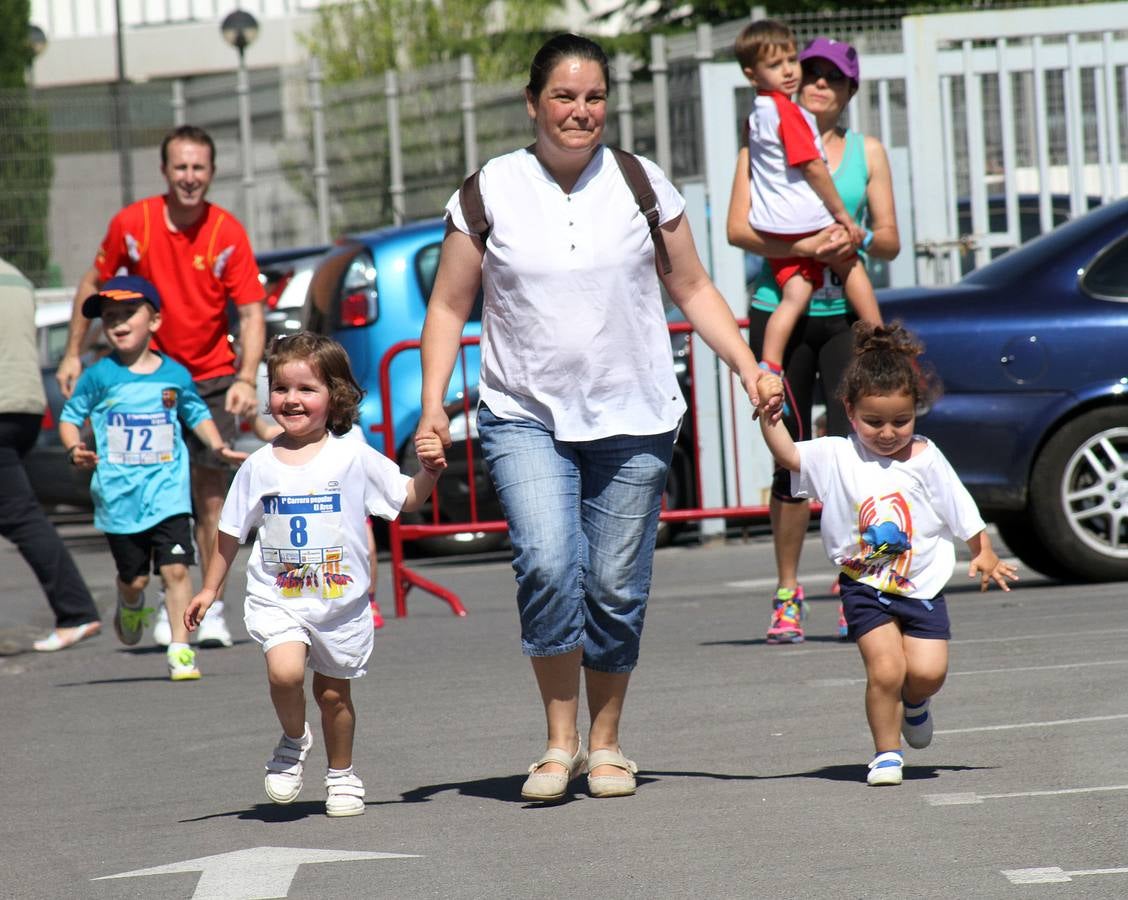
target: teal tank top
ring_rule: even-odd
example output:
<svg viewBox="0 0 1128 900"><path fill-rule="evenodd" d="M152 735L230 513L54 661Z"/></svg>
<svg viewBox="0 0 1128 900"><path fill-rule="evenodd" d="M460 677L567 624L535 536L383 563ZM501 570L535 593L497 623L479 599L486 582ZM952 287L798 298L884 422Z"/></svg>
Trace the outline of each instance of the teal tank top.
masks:
<svg viewBox="0 0 1128 900"><path fill-rule="evenodd" d="M868 182L868 169L865 155L864 136L848 129L845 136L845 147L842 159L838 167L832 174L833 182L847 209L851 211L855 221L862 223L866 210L866 190ZM813 294L808 310L810 316L837 316L846 314L848 305L842 293L841 286L828 268L824 286ZM753 309L772 312L780 303L780 291L769 266L764 265L755 283L755 291L750 304ZM865 264L865 254L859 250L859 255Z"/></svg>

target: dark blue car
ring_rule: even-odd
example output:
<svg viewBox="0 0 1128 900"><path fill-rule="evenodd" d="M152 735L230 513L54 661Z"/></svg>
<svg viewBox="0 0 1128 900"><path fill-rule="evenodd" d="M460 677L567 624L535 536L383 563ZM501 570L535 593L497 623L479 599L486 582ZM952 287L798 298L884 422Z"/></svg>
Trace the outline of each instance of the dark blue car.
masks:
<svg viewBox="0 0 1128 900"><path fill-rule="evenodd" d="M927 344L926 357L943 381L944 394L918 423L918 430L936 440L1012 551L1030 567L1055 577L1101 580L1128 579L1128 268L1128 200L1121 200L1090 212L998 258L951 287L890 290L879 293L884 318L904 320Z"/></svg>

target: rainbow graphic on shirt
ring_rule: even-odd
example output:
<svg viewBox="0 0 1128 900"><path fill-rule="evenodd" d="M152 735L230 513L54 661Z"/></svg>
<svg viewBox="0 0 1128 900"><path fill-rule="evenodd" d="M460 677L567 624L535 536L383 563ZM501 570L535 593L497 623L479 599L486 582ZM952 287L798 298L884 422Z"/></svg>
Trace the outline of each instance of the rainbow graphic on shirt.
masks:
<svg viewBox="0 0 1128 900"><path fill-rule="evenodd" d="M852 578L884 592L900 594L911 593L915 586L908 576L911 569L912 557L912 518L908 503L899 491L879 498L870 497L858 506L859 549L856 555L841 562L843 571Z"/></svg>

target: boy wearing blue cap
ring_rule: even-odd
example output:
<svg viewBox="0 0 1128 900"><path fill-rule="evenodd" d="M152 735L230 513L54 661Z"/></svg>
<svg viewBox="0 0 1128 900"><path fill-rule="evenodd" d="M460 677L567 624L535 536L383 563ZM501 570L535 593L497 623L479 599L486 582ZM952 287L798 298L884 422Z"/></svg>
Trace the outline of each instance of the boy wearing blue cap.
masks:
<svg viewBox="0 0 1128 900"><path fill-rule="evenodd" d="M82 373L60 416L59 436L73 466L95 469L91 487L95 508L95 526L105 533L117 567L118 604L112 623L121 642L136 645L152 612L143 601L151 567L163 579L173 632L167 655L169 674L172 681L195 680L201 676L182 619L193 592L188 567L195 564L190 521L191 507L187 449L182 436L181 419L224 462L237 463L247 456L228 449L184 366L150 349L150 338L161 325L159 293L149 281L136 275L110 278L99 292L85 299L81 310L86 318L101 318L112 353ZM96 450L87 449L79 430L88 417L93 427Z"/></svg>

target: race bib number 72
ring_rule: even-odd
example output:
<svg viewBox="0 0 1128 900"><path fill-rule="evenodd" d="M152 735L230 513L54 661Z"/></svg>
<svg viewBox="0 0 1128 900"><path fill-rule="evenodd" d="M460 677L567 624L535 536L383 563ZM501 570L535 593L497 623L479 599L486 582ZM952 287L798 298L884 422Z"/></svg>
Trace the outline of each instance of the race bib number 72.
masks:
<svg viewBox="0 0 1128 900"><path fill-rule="evenodd" d="M147 465L164 463L173 461L174 437L174 424L168 411L150 413L129 413L115 412L108 415L107 422L107 462L129 465Z"/></svg>

